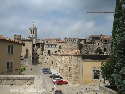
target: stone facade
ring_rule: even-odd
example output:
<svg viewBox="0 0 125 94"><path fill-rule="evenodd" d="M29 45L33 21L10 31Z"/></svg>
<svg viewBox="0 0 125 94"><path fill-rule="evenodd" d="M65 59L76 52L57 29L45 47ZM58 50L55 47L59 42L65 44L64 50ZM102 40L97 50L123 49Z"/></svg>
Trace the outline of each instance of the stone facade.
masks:
<svg viewBox="0 0 125 94"><path fill-rule="evenodd" d="M27 63L33 64L37 64L38 62L38 57L39 59L38 53L39 55L38 49L43 47L39 46L41 47L38 46L42 43L37 39L37 27L33 24L29 29L29 36L26 38L22 38L21 35L14 35L14 39L16 39L24 42L26 44L22 47L21 58L22 62L26 64Z"/></svg>
<svg viewBox="0 0 125 94"><path fill-rule="evenodd" d="M81 57L78 55L73 55L67 54L69 55L64 54L60 55L55 55L52 57L56 59L57 57L58 61L57 59L55 63L57 64L50 65L52 66L50 67L58 71L60 74L61 75L65 78L64 79L68 80L71 84L79 84L80 82L79 83L80 79L80 75L79 77L80 73L80 68L79 70L80 66L80 63L79 62L81 61Z"/></svg>
<svg viewBox="0 0 125 94"><path fill-rule="evenodd" d="M0 57L0 74L19 74L20 64L21 66L21 59L20 61L22 48L23 43L21 41L9 39L10 38L6 38L2 36L0 36L0 54L1 52Z"/></svg>
<svg viewBox="0 0 125 94"><path fill-rule="evenodd" d="M91 84L92 85L96 84L97 85L103 84L104 81L101 76L101 65L107 61L105 60L99 60L87 59L83 59L81 63L80 61L80 82L81 84L90 85Z"/></svg>
<svg viewBox="0 0 125 94"><path fill-rule="evenodd" d="M81 54L86 55L100 55L98 54L106 55L110 55L111 49L111 37L110 36L102 35L92 35L87 39L82 41L80 45L80 48Z"/></svg>
<svg viewBox="0 0 125 94"><path fill-rule="evenodd" d="M60 73L60 75L61 75L72 84L84 84L95 83L100 82L101 79L100 74L100 67L102 62L107 59L110 54L111 38L110 36L102 35L96 35L98 36L92 35L94 36L90 36L88 39L70 38L65 38L64 40L58 39L48 39L42 40L44 44L43 45L43 49L42 49L40 54L39 55L39 62L41 63L43 67L47 67L51 69L53 69ZM96 80L92 78L94 73L93 72L93 71L99 73L96 75L99 76ZM102 56L98 57L96 57L100 55ZM88 77L89 77L89 79L85 78ZM87 61L85 60L89 60L89 62ZM95 67L95 71L94 70Z"/></svg>
<svg viewBox="0 0 125 94"><path fill-rule="evenodd" d="M24 43L25 44L22 48L21 57L22 55L21 59L22 57L23 63L27 64L25 63L29 63L32 64L32 60L33 54L32 56L33 50L33 44L31 39L21 39Z"/></svg>

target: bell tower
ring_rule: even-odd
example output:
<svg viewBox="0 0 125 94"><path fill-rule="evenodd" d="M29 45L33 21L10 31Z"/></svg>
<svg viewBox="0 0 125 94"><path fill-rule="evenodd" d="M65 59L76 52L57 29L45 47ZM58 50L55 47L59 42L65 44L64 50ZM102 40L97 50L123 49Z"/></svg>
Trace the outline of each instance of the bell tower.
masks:
<svg viewBox="0 0 125 94"><path fill-rule="evenodd" d="M37 27L33 24L29 29L30 35L28 36L32 39L37 39Z"/></svg>

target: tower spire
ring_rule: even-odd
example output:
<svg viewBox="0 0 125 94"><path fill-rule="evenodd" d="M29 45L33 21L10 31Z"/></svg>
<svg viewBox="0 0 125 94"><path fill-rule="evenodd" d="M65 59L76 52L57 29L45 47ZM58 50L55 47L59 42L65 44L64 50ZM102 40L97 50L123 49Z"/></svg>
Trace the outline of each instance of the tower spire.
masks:
<svg viewBox="0 0 125 94"><path fill-rule="evenodd" d="M33 23L35 22L32 22L32 26L29 28L30 36L31 39L37 39L37 28L35 24Z"/></svg>

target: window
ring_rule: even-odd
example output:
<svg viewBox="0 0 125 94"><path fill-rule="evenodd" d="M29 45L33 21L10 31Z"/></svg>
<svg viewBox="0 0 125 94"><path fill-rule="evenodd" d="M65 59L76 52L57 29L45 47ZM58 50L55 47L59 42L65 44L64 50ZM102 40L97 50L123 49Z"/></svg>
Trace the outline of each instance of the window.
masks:
<svg viewBox="0 0 125 94"><path fill-rule="evenodd" d="M12 72L13 70L13 63L11 62L7 62L7 72Z"/></svg>
<svg viewBox="0 0 125 94"><path fill-rule="evenodd" d="M104 45L105 44L108 44L109 42L109 40L103 40Z"/></svg>
<svg viewBox="0 0 125 94"><path fill-rule="evenodd" d="M13 45L8 45L8 52L9 54L13 54Z"/></svg>
<svg viewBox="0 0 125 94"><path fill-rule="evenodd" d="M48 51L48 55L51 55L51 53L49 49Z"/></svg>
<svg viewBox="0 0 125 94"><path fill-rule="evenodd" d="M11 54L13 54L13 45L11 45Z"/></svg>
<svg viewBox="0 0 125 94"><path fill-rule="evenodd" d="M8 51L9 55L11 51L11 48L9 44L8 46Z"/></svg>
<svg viewBox="0 0 125 94"><path fill-rule="evenodd" d="M99 79L100 77L100 71L98 70L93 70L93 79Z"/></svg>
<svg viewBox="0 0 125 94"><path fill-rule="evenodd" d="M29 51L30 50L26 49L26 53L25 58L28 58L28 55Z"/></svg>
<svg viewBox="0 0 125 94"><path fill-rule="evenodd" d="M71 71L71 67L69 67L69 73Z"/></svg>
<svg viewBox="0 0 125 94"><path fill-rule="evenodd" d="M104 52L108 51L106 50L108 49L104 48Z"/></svg>
<svg viewBox="0 0 125 94"><path fill-rule="evenodd" d="M7 62L7 72L9 72L9 62Z"/></svg>
<svg viewBox="0 0 125 94"><path fill-rule="evenodd" d="M10 62L10 71L14 70L13 69L13 64L14 63Z"/></svg>

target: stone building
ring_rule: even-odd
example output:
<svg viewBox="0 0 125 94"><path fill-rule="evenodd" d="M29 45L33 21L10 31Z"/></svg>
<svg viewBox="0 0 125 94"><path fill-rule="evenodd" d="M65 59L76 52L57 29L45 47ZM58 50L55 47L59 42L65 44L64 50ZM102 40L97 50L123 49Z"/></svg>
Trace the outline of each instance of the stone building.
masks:
<svg viewBox="0 0 125 94"><path fill-rule="evenodd" d="M92 83L95 84L99 83L103 81L101 77L100 70L101 64L107 61L109 54L110 56L111 46L111 37L106 35L93 35L89 36L90 37L86 39L74 38L65 38L64 40L56 39L49 39L43 40L44 42L43 51L42 49L42 54L39 55L39 63L40 61L43 67L47 67L51 69L53 69L60 73L60 75L62 75L64 79L68 80L71 84L88 84ZM87 78L88 77L90 78Z"/></svg>
<svg viewBox="0 0 125 94"><path fill-rule="evenodd" d="M21 57L21 53L23 44L24 43L18 40L13 40L0 35L0 74L19 74L20 64L21 66L21 59L20 61Z"/></svg>
<svg viewBox="0 0 125 94"><path fill-rule="evenodd" d="M59 54L55 54L52 56L54 61L53 60L53 65L52 63L50 68L52 68L56 70L61 74L59 75L62 75L64 79L69 81L70 84L79 84L80 82L80 78L79 73L80 75L80 71L79 67L80 69L80 65L79 61L80 63L82 59L81 60L81 55L79 53L81 52L78 50L74 50L70 51L67 51L63 53Z"/></svg>
<svg viewBox="0 0 125 94"><path fill-rule="evenodd" d="M14 40L21 40L22 38L22 36L20 35L14 34Z"/></svg>
<svg viewBox="0 0 125 94"><path fill-rule="evenodd" d="M93 55L84 55L86 56L82 56L82 61L80 63L80 75L79 73L80 77L80 84L89 85L97 85L104 84L104 81L101 74L101 68L102 64L108 61L109 57L110 56L101 55L103 56Z"/></svg>
<svg viewBox="0 0 125 94"><path fill-rule="evenodd" d="M65 45L63 49L69 50L73 49L71 50L78 49L79 49L79 46L80 42L84 39L76 38L65 38L64 41L65 41Z"/></svg>
<svg viewBox="0 0 125 94"><path fill-rule="evenodd" d="M39 41L38 43L37 34L37 28L34 24L29 28L29 32L28 30L29 34L30 35L26 38L24 38L20 35L14 35L14 39L18 40L23 41L25 45L22 47L21 58L23 63L28 64L37 64L38 62L38 53L37 55L38 46L40 43Z"/></svg>
<svg viewBox="0 0 125 94"><path fill-rule="evenodd" d="M32 62L33 54L32 56L33 50L33 43L31 39L21 39L22 42L23 40L24 46L22 47L21 58L23 62L23 63L28 64L32 64Z"/></svg>
<svg viewBox="0 0 125 94"><path fill-rule="evenodd" d="M93 35L89 36L89 38L85 40L82 41L80 45L80 48L81 54L86 55L97 55L101 54L106 55L110 55L111 49L111 36L105 35Z"/></svg>
<svg viewBox="0 0 125 94"><path fill-rule="evenodd" d="M46 66L50 66L51 63L55 61L51 60L53 55L54 54L61 53L64 51L62 50L64 43L65 42L60 39L45 39L41 41L43 42L42 46L41 53L39 51L39 61L42 65L48 67ZM40 49L37 50L40 51Z"/></svg>
<svg viewBox="0 0 125 94"><path fill-rule="evenodd" d="M23 42L25 44L22 46L21 59L23 64L32 64L32 59L33 57L32 53L33 55L33 40L30 38L24 38L20 35L15 34L14 36L14 40L18 40Z"/></svg>

